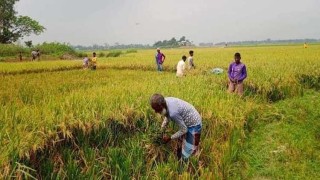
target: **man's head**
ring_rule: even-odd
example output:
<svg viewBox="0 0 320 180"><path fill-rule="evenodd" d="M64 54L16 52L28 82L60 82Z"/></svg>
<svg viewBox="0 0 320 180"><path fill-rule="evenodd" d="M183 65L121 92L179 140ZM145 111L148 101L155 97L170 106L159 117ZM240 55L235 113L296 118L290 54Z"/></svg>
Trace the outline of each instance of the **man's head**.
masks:
<svg viewBox="0 0 320 180"><path fill-rule="evenodd" d="M160 48L157 48L157 52L160 53Z"/></svg>
<svg viewBox="0 0 320 180"><path fill-rule="evenodd" d="M96 53L94 51L93 53L93 57L96 57Z"/></svg>
<svg viewBox="0 0 320 180"><path fill-rule="evenodd" d="M185 62L187 58L184 54L182 57L183 62L184 60Z"/></svg>
<svg viewBox="0 0 320 180"><path fill-rule="evenodd" d="M189 53L190 56L193 56L194 52L193 50L190 50Z"/></svg>
<svg viewBox="0 0 320 180"><path fill-rule="evenodd" d="M236 63L239 64L241 59L241 57L240 53L236 52L238 53L235 53L234 58Z"/></svg>
<svg viewBox="0 0 320 180"><path fill-rule="evenodd" d="M155 110L155 112L160 114L162 115L166 115L167 113L167 107L165 99L161 94L153 94L150 99L150 103L151 107Z"/></svg>

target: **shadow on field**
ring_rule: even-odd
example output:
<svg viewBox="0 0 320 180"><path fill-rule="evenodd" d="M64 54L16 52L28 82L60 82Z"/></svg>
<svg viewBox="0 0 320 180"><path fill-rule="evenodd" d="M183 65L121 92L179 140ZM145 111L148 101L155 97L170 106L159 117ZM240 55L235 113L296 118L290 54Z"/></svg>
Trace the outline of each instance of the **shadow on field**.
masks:
<svg viewBox="0 0 320 180"><path fill-rule="evenodd" d="M289 98L296 96L303 95L303 90L302 88L298 86L282 85L270 84L270 87L266 88L261 88L261 86L259 86L253 83L247 83L249 84L245 84L245 90L244 95L247 96L254 96L258 95L262 97L264 99L271 103L273 103Z"/></svg>
<svg viewBox="0 0 320 180"><path fill-rule="evenodd" d="M83 68L80 66L72 66L70 67L62 67L50 69L28 69L17 71L1 72L0 71L0 75L6 76L7 75L15 75L26 74L39 73L56 72L63 71L78 70Z"/></svg>
<svg viewBox="0 0 320 180"><path fill-rule="evenodd" d="M303 74L299 76L298 77L299 81L305 88L314 89L318 91L320 90L320 75L309 75Z"/></svg>
<svg viewBox="0 0 320 180"><path fill-rule="evenodd" d="M113 165L118 165L122 166L123 160L121 157L125 157L125 153L120 155L122 144L126 142L135 135L135 129L129 126L126 126L114 120L110 120L107 124L96 129L91 129L94 128L89 126L81 127L73 127L59 128L53 138L49 140L45 148L35 151L30 151L29 156L21 159L19 163L31 169L24 169L23 171L29 170L24 175L28 174L38 179L66 178L67 177L72 179L77 178L88 178L97 173L98 173L100 177L104 177L111 178L112 171ZM20 171L20 167L16 166L14 170L17 177L21 176Z"/></svg>
<svg viewBox="0 0 320 180"><path fill-rule="evenodd" d="M139 120L133 125L126 125L111 119L108 123L97 128L89 125L59 128L54 138L50 139L44 148L34 151L30 150L28 155L12 165L12 177L22 178L55 179L112 179L114 178L123 179L148 177L150 173L157 170L162 163L176 162L174 154L177 147L177 142L173 141L165 145L160 142L162 134L157 131L159 127L151 123L147 129L141 126L144 120ZM171 170L178 171L178 166L174 163ZM196 172L197 167L193 164L194 172Z"/></svg>
<svg viewBox="0 0 320 180"><path fill-rule="evenodd" d="M255 83L249 83L245 84L245 96L250 96L259 95L263 97L272 103L282 100L297 96L303 96L304 92L304 89L313 89L317 91L320 91L320 75L314 75L300 74L302 75L297 75L293 82L289 83L270 82L268 86L269 87L262 87L258 85Z"/></svg>
<svg viewBox="0 0 320 180"><path fill-rule="evenodd" d="M10 177L14 177L20 179L28 179L32 178L41 179L148 179L154 177L159 177L159 179L174 179L179 177L178 171L185 172L185 178L193 179L197 179L201 178L208 179L226 178L230 177L231 167L238 160L239 149L241 145L242 130L228 123L205 123L200 149L198 154L191 157L187 165L182 166L177 160L176 153L178 146L178 140L171 141L167 144L161 144L161 138L162 134L156 121L148 121L141 119L131 123L124 124L115 120L110 120L105 124L101 124L97 127L93 125L86 124L67 126L59 126L56 133L48 140L45 146L34 151L30 150L27 155L20 159L12 160L11 164ZM176 130L169 127L170 134Z"/></svg>
<svg viewBox="0 0 320 180"><path fill-rule="evenodd" d="M0 75L4 76L11 75L18 75L25 74L40 73L57 72L64 71L81 70L84 68L81 66L71 66L67 67L58 67L50 69L46 68L32 69L25 69L17 71L8 71L0 72ZM97 67L97 70L103 70L107 69L118 70L134 70L156 72L156 70L154 67L150 66L131 65L125 66L109 66L103 65ZM165 72L175 72L175 69L170 67L163 67L165 68Z"/></svg>
<svg viewBox="0 0 320 180"><path fill-rule="evenodd" d="M264 88L254 83L250 83L246 84L245 89L245 95L248 96L256 95L260 95L272 103L289 98L296 96L302 96L304 92L304 88L309 89L313 89L319 92L320 88L320 76L318 75L309 75L303 74L301 75L297 75L297 80L293 83L279 83L271 82L267 88Z"/></svg>

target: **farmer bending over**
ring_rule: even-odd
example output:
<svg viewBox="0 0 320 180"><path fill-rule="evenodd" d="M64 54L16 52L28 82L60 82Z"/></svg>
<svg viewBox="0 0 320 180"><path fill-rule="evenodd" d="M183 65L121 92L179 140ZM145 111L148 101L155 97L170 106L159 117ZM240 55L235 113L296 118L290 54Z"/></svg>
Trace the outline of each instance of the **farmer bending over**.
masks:
<svg viewBox="0 0 320 180"><path fill-rule="evenodd" d="M161 94L153 94L150 100L151 107L155 110L155 112L160 114L165 117L161 127L164 130L170 121L172 121L179 126L179 131L171 136L163 135L163 142L166 143L170 141L170 140L179 139L182 144L180 143L177 153L179 160L181 159L186 160L193 154L198 150L198 146L200 141L200 137L202 126L202 119L200 115L196 109L192 105L187 102L177 98L172 97L168 97L164 98Z"/></svg>
<svg viewBox="0 0 320 180"><path fill-rule="evenodd" d="M231 93L235 92L239 95L242 96L243 92L243 82L246 77L247 77L246 65L240 62L241 58L241 57L240 53L235 53L234 58L235 62L231 63L229 67L228 73L229 81L229 86L228 91Z"/></svg>
<svg viewBox="0 0 320 180"><path fill-rule="evenodd" d="M83 69L87 69L89 66L89 59L87 54L86 54L83 60Z"/></svg>

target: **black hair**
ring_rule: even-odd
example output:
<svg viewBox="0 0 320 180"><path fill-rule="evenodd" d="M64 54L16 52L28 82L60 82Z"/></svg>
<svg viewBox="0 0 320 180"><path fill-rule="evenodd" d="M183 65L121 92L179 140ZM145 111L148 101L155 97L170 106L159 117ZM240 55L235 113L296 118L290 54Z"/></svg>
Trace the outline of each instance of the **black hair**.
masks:
<svg viewBox="0 0 320 180"><path fill-rule="evenodd" d="M182 57L183 60L186 60L187 58L184 54Z"/></svg>
<svg viewBox="0 0 320 180"><path fill-rule="evenodd" d="M156 93L157 94L153 94L150 99L150 103L151 105L154 104L160 105L164 105L166 104L164 96L160 94Z"/></svg>
<svg viewBox="0 0 320 180"><path fill-rule="evenodd" d="M194 52L195 51L191 50L190 49L189 54L193 54Z"/></svg>
<svg viewBox="0 0 320 180"><path fill-rule="evenodd" d="M241 56L239 52L236 52L234 56L236 57L240 57L241 59Z"/></svg>

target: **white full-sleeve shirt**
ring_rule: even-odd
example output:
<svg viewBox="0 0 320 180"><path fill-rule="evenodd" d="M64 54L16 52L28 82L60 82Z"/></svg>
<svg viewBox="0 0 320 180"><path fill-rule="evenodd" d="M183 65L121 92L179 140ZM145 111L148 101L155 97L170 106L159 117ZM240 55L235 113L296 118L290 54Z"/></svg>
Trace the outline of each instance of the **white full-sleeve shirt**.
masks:
<svg viewBox="0 0 320 180"><path fill-rule="evenodd" d="M189 69L194 68L194 65L193 58L191 55L188 59L188 62L189 66L188 67Z"/></svg>
<svg viewBox="0 0 320 180"><path fill-rule="evenodd" d="M179 78L180 77L184 75L185 66L185 62L182 60L180 60L177 65L177 70L176 74Z"/></svg>

